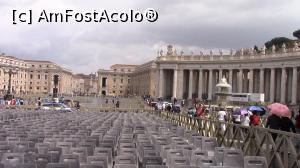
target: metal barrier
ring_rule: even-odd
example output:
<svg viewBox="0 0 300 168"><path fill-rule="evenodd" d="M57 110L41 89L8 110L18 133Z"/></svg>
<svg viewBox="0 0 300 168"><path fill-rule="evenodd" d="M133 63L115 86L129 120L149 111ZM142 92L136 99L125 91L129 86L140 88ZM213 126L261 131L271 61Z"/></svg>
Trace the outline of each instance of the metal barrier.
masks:
<svg viewBox="0 0 300 168"><path fill-rule="evenodd" d="M300 139L300 135L292 133L286 132L255 126L247 127L231 123L224 122L220 122L220 121L202 118L191 118L187 116L183 115L166 112L159 113L161 118L189 129L197 131L200 135L210 137L215 137L217 140L219 146L232 147L242 149L245 155L249 155L262 156L266 157L268 164L268 168L300 168L300 164L298 160L300 158L299 151Z"/></svg>

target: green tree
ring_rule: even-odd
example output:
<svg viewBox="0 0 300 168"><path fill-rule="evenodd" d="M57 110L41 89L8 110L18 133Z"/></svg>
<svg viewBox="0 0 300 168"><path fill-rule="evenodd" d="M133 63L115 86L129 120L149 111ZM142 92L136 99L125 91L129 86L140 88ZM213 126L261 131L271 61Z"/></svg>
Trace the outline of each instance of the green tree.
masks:
<svg viewBox="0 0 300 168"><path fill-rule="evenodd" d="M261 52L256 45L254 47L254 51L256 51L256 53L260 53Z"/></svg>
<svg viewBox="0 0 300 168"><path fill-rule="evenodd" d="M268 49L272 48L272 47L274 44L277 49L281 48L283 43L285 43L287 48L289 48L293 46L293 41L291 39L284 37L278 37L274 38L271 40L265 43L266 48Z"/></svg>
<svg viewBox="0 0 300 168"><path fill-rule="evenodd" d="M293 36L299 39L300 39L300 29L297 30L293 32Z"/></svg>

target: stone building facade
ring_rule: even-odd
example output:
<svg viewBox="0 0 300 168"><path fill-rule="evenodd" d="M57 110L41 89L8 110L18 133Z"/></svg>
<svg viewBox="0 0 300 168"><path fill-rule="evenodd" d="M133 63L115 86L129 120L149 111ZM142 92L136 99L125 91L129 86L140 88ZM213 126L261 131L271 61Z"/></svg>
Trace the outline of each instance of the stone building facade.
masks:
<svg viewBox="0 0 300 168"><path fill-rule="evenodd" d="M115 64L110 67L110 70L99 69L98 72L98 79L99 85L98 83L99 89L99 94L105 96L128 96L129 92L129 87L128 87L131 82L130 76L135 69L136 65L135 65Z"/></svg>
<svg viewBox="0 0 300 168"><path fill-rule="evenodd" d="M76 74L76 77L79 78L78 88L79 88L78 92L76 92L76 94L83 95L97 95L98 93L98 83L99 85L97 74L91 74L87 75L83 74Z"/></svg>
<svg viewBox="0 0 300 168"><path fill-rule="evenodd" d="M11 74L11 91L15 94L52 94L54 86L54 75L58 75L59 79L57 89L58 87L58 94L66 94L70 95L75 93L79 91L81 86L80 83L82 78L75 75L71 71L60 66L52 62L48 61L28 60L24 60L17 58L13 56L0 55L0 92L2 95L6 93L8 89L9 77L10 72ZM95 76L93 84L97 84ZM98 88L95 85L94 88Z"/></svg>
<svg viewBox="0 0 300 168"><path fill-rule="evenodd" d="M201 53L198 55L178 55L169 45L167 54L161 53L156 59L148 63L136 67L136 71L133 71L130 86L130 94L145 95L149 94L153 97L157 97L168 98L175 97L179 99L206 98L211 101L214 97L216 83L217 84L224 76L232 87L232 92L241 93L265 93L265 101L272 102L279 102L292 104L296 104L300 102L300 51L299 44L295 42L294 47L287 49L284 47L277 49L274 46L270 51L263 48L260 53L256 53L253 49L244 50L242 49L235 53L232 52L228 55L224 55L221 50L217 56L211 52L208 56Z"/></svg>

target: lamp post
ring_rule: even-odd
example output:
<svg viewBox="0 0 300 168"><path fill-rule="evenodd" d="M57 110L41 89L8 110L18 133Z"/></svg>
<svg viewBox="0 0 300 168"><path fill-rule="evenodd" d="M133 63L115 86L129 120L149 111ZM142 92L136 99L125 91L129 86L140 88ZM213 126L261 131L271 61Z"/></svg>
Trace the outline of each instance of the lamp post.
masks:
<svg viewBox="0 0 300 168"><path fill-rule="evenodd" d="M16 73L20 70L18 68L8 67L7 66L4 70L4 74L5 73L9 75L8 85L8 89L6 95L4 97L5 100L9 100L12 99L11 88L12 88L11 84L12 86L11 82L11 78L13 74L18 74Z"/></svg>

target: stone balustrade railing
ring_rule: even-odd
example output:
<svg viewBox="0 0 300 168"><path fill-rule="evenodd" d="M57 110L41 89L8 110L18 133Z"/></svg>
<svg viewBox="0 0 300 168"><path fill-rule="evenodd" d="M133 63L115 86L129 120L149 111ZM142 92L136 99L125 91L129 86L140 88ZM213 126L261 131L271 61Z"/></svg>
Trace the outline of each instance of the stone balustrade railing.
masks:
<svg viewBox="0 0 300 168"><path fill-rule="evenodd" d="M166 55L158 57L157 58L158 61L212 61L241 60L255 60L273 58L278 58L295 57L299 57L300 55L300 48L289 48L291 49L287 49L278 51L267 51L259 53L251 52L253 53L250 52L246 54L242 54L239 52L235 53L237 54L222 55L224 54L214 55L215 54L207 55Z"/></svg>

